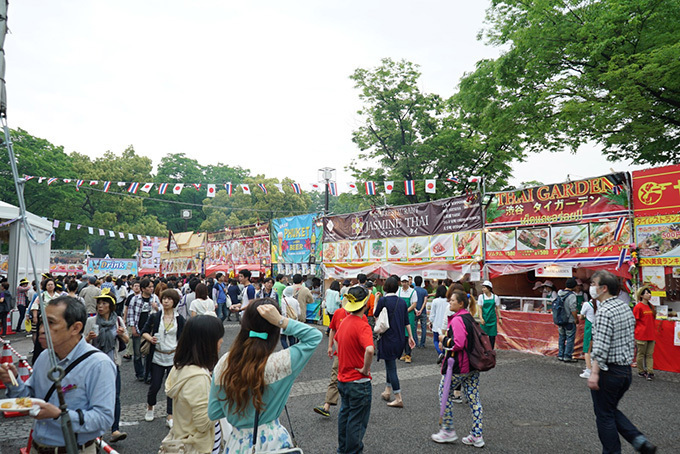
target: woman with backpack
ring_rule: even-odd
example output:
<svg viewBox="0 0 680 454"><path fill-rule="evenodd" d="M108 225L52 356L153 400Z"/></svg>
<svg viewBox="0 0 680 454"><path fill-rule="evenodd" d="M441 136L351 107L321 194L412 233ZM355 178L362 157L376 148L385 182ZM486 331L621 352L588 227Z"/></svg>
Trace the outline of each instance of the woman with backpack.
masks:
<svg viewBox="0 0 680 454"><path fill-rule="evenodd" d="M466 325L475 322L468 310L469 301L465 291L455 290L452 295L450 301L450 310L456 313L449 322L446 336L442 339L440 347L446 350L446 355L442 365L442 376L439 387L439 395L442 409L440 413L442 423L439 432L431 436L432 440L438 443L451 443L458 439L453 423L454 389L458 384L461 384L472 413L473 424L470 434L462 439L463 444L481 448L485 445L482 435L482 421L483 411L479 396L479 371L471 369L468 351L468 330ZM467 323L463 318L467 316Z"/></svg>

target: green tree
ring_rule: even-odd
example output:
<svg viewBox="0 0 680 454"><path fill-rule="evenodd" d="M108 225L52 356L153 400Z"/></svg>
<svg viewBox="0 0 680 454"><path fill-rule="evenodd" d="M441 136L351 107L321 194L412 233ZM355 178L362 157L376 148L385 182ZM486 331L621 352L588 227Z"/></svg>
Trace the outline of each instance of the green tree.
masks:
<svg viewBox="0 0 680 454"><path fill-rule="evenodd" d="M597 142L610 159L631 159L639 163L660 164L680 161L680 2L672 0L537 0L530 2L519 0L505 1L493 0L487 15L489 27L483 34L490 44L502 46L507 49L496 61L480 62L476 73L492 74L497 86L499 106L512 112L517 130L521 131L529 148L536 150L559 150L565 147L573 150L587 141Z"/></svg>

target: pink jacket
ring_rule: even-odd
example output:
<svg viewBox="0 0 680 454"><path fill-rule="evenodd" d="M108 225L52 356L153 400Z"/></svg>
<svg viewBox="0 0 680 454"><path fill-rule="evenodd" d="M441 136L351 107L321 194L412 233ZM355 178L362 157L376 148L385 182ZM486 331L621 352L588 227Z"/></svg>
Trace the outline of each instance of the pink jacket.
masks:
<svg viewBox="0 0 680 454"><path fill-rule="evenodd" d="M466 374L470 372L469 358L466 350L468 337L465 325L461 316L464 314L469 314L468 309L460 309L451 319L448 324L447 337L453 337L453 343L452 347L460 370L459 374Z"/></svg>

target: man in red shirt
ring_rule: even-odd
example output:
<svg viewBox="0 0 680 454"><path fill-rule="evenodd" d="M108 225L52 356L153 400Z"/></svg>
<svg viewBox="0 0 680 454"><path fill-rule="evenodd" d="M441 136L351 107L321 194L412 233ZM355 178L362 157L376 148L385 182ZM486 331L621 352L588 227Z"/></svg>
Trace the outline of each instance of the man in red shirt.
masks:
<svg viewBox="0 0 680 454"><path fill-rule="evenodd" d="M364 315L369 294L365 288L358 286L350 288L345 296L346 302L344 308L349 314L341 323L335 336L335 342L337 346L338 366L338 388L341 398L341 406L338 418L338 453L363 453L363 444L362 440L368 424L370 414L372 391L370 368L374 353L372 330L366 321Z"/></svg>

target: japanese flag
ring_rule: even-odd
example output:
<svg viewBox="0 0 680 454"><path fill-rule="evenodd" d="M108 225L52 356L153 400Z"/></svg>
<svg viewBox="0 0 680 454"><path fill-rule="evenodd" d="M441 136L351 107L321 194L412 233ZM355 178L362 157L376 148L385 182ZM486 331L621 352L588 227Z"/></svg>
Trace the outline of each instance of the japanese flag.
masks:
<svg viewBox="0 0 680 454"><path fill-rule="evenodd" d="M387 194L391 194L394 188L394 181L385 181L384 184L385 193Z"/></svg>
<svg viewBox="0 0 680 454"><path fill-rule="evenodd" d="M207 187L207 197L215 197L216 193L216 185L214 184L208 184Z"/></svg>
<svg viewBox="0 0 680 454"><path fill-rule="evenodd" d="M240 185L244 194L246 194L250 195L251 193L250 189L248 184L242 184Z"/></svg>
<svg viewBox="0 0 680 454"><path fill-rule="evenodd" d="M274 186L280 191L278 192L285 193L283 189L283 185L281 184L274 184Z"/></svg>
<svg viewBox="0 0 680 454"><path fill-rule="evenodd" d="M432 194L436 193L436 180L432 179L428 179L426 180L425 181L425 192L428 193L432 193Z"/></svg>
<svg viewBox="0 0 680 454"><path fill-rule="evenodd" d="M184 184L182 183L178 183L173 186L173 193L176 194L181 194L182 190L183 190Z"/></svg>
<svg viewBox="0 0 680 454"><path fill-rule="evenodd" d="M145 183L141 188L142 191L146 193L149 193L153 186L153 183Z"/></svg>
<svg viewBox="0 0 680 454"><path fill-rule="evenodd" d="M353 193L357 193L357 187L355 183L349 183L347 184L348 192Z"/></svg>
<svg viewBox="0 0 680 454"><path fill-rule="evenodd" d="M321 190L321 185L317 183L311 183L309 186L310 190L314 191L318 191Z"/></svg>
<svg viewBox="0 0 680 454"><path fill-rule="evenodd" d="M477 176L473 175L468 178L468 182L473 183L480 183L482 178L481 176Z"/></svg>

